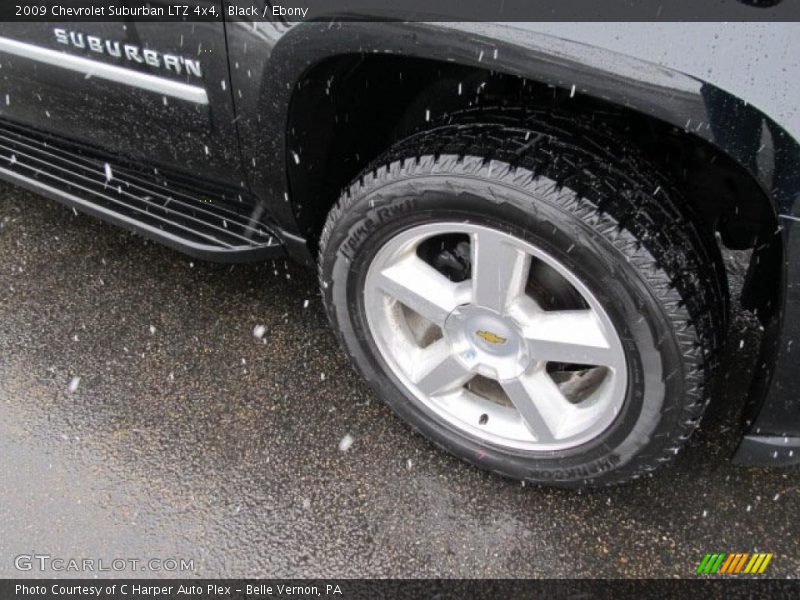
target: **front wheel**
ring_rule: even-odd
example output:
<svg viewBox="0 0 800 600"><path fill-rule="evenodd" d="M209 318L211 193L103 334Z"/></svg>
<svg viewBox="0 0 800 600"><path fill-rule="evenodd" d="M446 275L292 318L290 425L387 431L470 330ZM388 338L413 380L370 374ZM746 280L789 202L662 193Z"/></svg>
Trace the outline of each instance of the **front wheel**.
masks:
<svg viewBox="0 0 800 600"><path fill-rule="evenodd" d="M380 396L407 422L438 445L476 465L517 479L563 485L610 483L642 475L672 457L695 428L706 404L711 361L723 329L725 301L716 251L681 206L679 195L640 159L617 155L611 165L597 143L576 145L561 128L554 133L544 123L527 123L523 129L492 123L442 127L404 141L355 181L330 214L321 239L320 275L327 311L349 357Z"/></svg>

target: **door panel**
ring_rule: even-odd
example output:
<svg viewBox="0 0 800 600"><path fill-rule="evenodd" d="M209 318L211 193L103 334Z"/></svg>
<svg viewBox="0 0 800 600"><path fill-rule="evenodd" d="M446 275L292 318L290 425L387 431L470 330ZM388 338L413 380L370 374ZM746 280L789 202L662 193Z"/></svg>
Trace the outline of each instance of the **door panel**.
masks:
<svg viewBox="0 0 800 600"><path fill-rule="evenodd" d="M0 117L75 140L147 165L159 165L237 185L243 180L228 75L224 27L222 23L179 23L88 22L84 23L0 23Z"/></svg>

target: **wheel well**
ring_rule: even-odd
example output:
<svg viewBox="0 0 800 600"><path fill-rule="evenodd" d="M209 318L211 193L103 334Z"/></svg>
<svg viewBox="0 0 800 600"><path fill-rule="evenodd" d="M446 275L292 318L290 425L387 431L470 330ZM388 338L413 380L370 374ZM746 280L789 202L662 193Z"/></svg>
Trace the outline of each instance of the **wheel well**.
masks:
<svg viewBox="0 0 800 600"><path fill-rule="evenodd" d="M727 155L704 140L684 130L634 110L607 101L524 78L449 62L375 53L343 55L327 59L310 68L296 84L290 108L287 141L289 185L295 218L315 254L319 235L327 213L345 186L392 144L456 112L475 107L522 107L553 108L602 116L603 120L638 145L660 168L679 182L695 211L725 247L738 250L755 249L742 298L765 321L775 309L780 292L782 253L776 215L767 196L749 173Z"/></svg>

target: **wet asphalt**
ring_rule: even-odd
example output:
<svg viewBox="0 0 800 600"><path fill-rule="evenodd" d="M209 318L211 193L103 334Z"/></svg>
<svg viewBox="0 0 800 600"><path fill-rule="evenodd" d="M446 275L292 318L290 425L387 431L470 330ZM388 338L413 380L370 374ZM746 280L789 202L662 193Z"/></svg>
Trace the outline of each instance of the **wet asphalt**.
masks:
<svg viewBox="0 0 800 600"><path fill-rule="evenodd" d="M734 315L728 354L719 373L713 401L700 431L670 466L651 478L622 487L585 492L532 487L486 474L439 451L396 419L350 368L327 325L313 274L282 260L259 265L217 265L197 261L39 197L2 184L0 194L0 577L43 575L14 569L14 556L35 553L67 558L181 558L194 560L194 577L690 577L705 552L763 551L776 553L768 571L775 577L800 576L800 471L734 467L728 460L737 443L738 421L761 330L745 313ZM354 440L345 453L338 448L347 434ZM124 571L133 577L171 574ZM252 335L256 326L265 328L263 340Z"/></svg>

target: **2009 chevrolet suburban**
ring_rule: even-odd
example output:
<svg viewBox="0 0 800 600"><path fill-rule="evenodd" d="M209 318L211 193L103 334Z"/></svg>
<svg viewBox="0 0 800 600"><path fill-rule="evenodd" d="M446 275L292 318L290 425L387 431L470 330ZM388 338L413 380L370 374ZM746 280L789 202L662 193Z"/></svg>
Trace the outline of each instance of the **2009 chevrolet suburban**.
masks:
<svg viewBox="0 0 800 600"><path fill-rule="evenodd" d="M736 460L749 464L797 464L800 452L800 341L800 116L797 110L800 31L795 23L547 23L485 24L352 20L289 23L279 19L248 22L221 18L214 22L37 22L0 24L0 177L204 259L237 262L287 255L317 269L329 318L353 364L398 415L433 442L476 465L511 477L561 485L604 484L640 477L673 457L698 425L709 399L709 383L725 337L730 294L719 248L753 249L742 301L765 325L764 345Z"/></svg>

